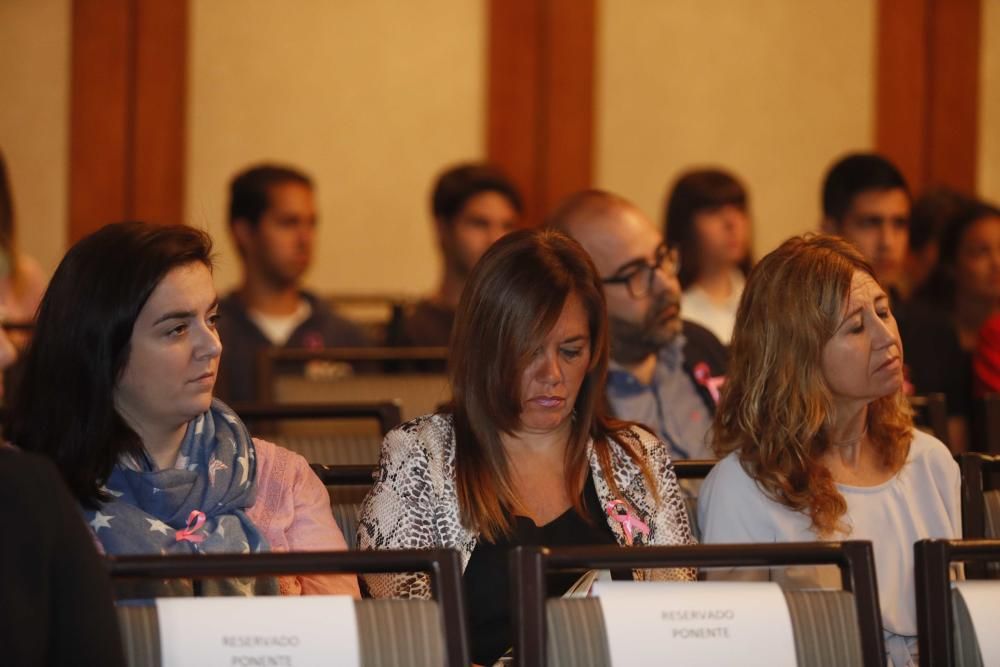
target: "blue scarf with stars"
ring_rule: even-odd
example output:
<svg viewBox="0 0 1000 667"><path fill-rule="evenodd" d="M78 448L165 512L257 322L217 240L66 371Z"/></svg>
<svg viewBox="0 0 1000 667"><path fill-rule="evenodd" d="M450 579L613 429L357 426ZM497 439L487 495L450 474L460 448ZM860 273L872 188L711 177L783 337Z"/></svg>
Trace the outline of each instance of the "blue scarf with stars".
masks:
<svg viewBox="0 0 1000 667"><path fill-rule="evenodd" d="M254 503L257 490L255 448L246 427L233 411L221 401L214 399L211 408L188 424L175 467L158 471L149 456L143 456L140 461L122 460L114 467L104 487L113 499L94 511L85 511L85 518L109 555L220 553L255 553L268 550L268 542L244 511Z"/></svg>

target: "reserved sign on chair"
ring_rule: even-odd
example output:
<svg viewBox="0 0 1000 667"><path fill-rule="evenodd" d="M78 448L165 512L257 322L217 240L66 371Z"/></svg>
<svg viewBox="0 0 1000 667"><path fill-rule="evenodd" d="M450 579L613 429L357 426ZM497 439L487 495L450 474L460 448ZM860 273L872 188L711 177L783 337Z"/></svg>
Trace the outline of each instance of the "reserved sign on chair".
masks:
<svg viewBox="0 0 1000 667"><path fill-rule="evenodd" d="M266 665L280 667L307 667L333 664L360 667L360 648L353 598L346 596L305 596L301 597L257 597L161 598L156 600L163 667L187 667L191 665L224 665L230 667Z"/></svg>
<svg viewBox="0 0 1000 667"><path fill-rule="evenodd" d="M714 667L721 664L731 664L734 656L739 656L740 667L796 667L797 659L790 616L782 589L774 582L614 582L598 581L593 589L601 604L608 636L608 644L612 664L618 667L633 665L684 665L688 667Z"/></svg>
<svg viewBox="0 0 1000 667"><path fill-rule="evenodd" d="M1000 665L1000 635L997 631L1000 617L1000 581L954 581L953 586L960 593L969 613L979 646L983 665Z"/></svg>

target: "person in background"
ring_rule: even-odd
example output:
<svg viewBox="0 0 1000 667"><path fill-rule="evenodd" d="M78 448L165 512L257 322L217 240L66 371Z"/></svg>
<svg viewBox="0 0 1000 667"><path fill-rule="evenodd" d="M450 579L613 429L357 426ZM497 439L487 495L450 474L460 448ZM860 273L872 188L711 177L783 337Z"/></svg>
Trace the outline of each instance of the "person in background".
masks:
<svg viewBox="0 0 1000 667"><path fill-rule="evenodd" d="M60 264L40 306L36 330L25 356L25 371L8 411L4 434L16 447L50 456L81 507L98 543L107 554L244 553L346 549L346 544L330 512L327 490L301 456L268 442L252 439L236 413L212 395L222 349L216 329L219 308L211 270L211 240L204 232L188 227L131 222L108 225L73 245ZM316 576L257 581L265 592L359 594L354 576ZM248 594L252 585L240 580L208 580L223 593Z"/></svg>
<svg viewBox="0 0 1000 667"><path fill-rule="evenodd" d="M551 229L518 230L495 243L472 270L459 303L453 337L451 375L454 404L449 412L421 417L394 429L384 440L376 481L363 505L358 532L360 549L453 548L461 553L468 602L473 662L491 666L512 644L507 557L517 545L686 545L693 541L667 447L654 436L636 425L611 419L606 415L603 384L608 362L607 320L601 281L587 253L573 240ZM365 575L366 588L375 597L430 597L427 575ZM693 571L672 569L634 572L636 578L692 579ZM548 593L559 596L572 586L577 575L551 578Z"/></svg>
<svg viewBox="0 0 1000 667"><path fill-rule="evenodd" d="M230 184L229 219L230 229L242 263L243 275L240 286L220 301L219 333L227 351L226 359L220 368L218 395L234 404L256 400L257 357L260 350L272 347L317 349L328 347L359 347L371 344L361 327L334 312L327 303L303 287L303 277L312 260L317 223L317 212L312 182L305 174L291 167L261 164L237 174Z"/></svg>
<svg viewBox="0 0 1000 667"><path fill-rule="evenodd" d="M678 250L683 260L677 275L682 289L682 305L685 318L707 328L726 346L729 342L746 275L751 267L749 199L745 188L735 176L721 169L701 169L684 172L674 184L667 198L664 220L664 235L669 246Z"/></svg>
<svg viewBox="0 0 1000 667"><path fill-rule="evenodd" d="M924 193L912 205L908 250L899 289L908 300L924 287L939 262L941 240L952 221L970 205L970 198L948 187L939 187Z"/></svg>
<svg viewBox="0 0 1000 667"><path fill-rule="evenodd" d="M17 240L15 208L12 188L4 156L0 151L0 322L20 324L30 324L34 322L35 314L46 287L46 280L43 272L37 262L29 256L19 251ZM27 341L28 336L19 331L13 331L10 336L17 347L22 347Z"/></svg>
<svg viewBox="0 0 1000 667"><path fill-rule="evenodd" d="M732 363L714 425L714 450L721 459L702 485L698 511L704 543L792 542L818 540L870 540L873 544L888 657L892 667L916 667L917 655L913 543L924 538L960 539L961 535L960 472L946 445L914 427L903 389L902 361L904 353L889 301L872 268L853 246L833 236L794 237L761 260L750 275L738 315L731 349ZM814 568L795 568L770 573L788 584L839 587L839 577Z"/></svg>
<svg viewBox="0 0 1000 667"><path fill-rule="evenodd" d="M971 370L952 327L943 313L919 300L904 301L898 288L903 284L903 271L907 254L911 208L911 200L907 183L898 169L883 156L872 153L853 153L845 156L833 164L827 173L822 186L823 230L842 237L858 248L887 292L906 352L904 373L907 393L922 395L933 393L945 393L948 415L948 444L956 454L966 449L971 408Z"/></svg>
<svg viewBox="0 0 1000 667"><path fill-rule="evenodd" d="M651 426L675 459L702 459L710 457L708 434L727 360L726 349L710 331L697 324L681 319L681 290L676 276L684 260L664 240L658 229L634 204L610 192L591 190L572 195L562 202L548 220L548 224L569 234L587 250L599 271L607 304L611 344L607 397L614 415Z"/></svg>
<svg viewBox="0 0 1000 667"><path fill-rule="evenodd" d="M938 266L917 296L928 300L948 315L963 350L970 353L975 349L980 330L990 317L1000 311L1000 210L986 202L968 201L962 210L956 214L942 236Z"/></svg>
<svg viewBox="0 0 1000 667"><path fill-rule="evenodd" d="M513 182L495 166L483 163L466 163L450 167L438 176L431 197L431 211L442 262L442 277L436 292L408 307L400 320L392 324L389 339L389 345L435 347L448 346L459 298L469 275L483 253L497 240L517 227L523 214L522 197Z"/></svg>

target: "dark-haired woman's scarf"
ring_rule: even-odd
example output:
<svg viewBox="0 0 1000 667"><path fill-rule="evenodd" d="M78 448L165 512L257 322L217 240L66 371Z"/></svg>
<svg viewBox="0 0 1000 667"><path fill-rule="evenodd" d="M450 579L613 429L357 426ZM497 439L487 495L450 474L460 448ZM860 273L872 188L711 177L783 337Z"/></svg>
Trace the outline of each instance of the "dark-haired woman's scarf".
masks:
<svg viewBox="0 0 1000 667"><path fill-rule="evenodd" d="M113 555L219 553L255 553L269 550L266 539L244 511L254 503L257 491L255 448L246 427L232 410L220 401L214 399L210 410L189 422L174 469L158 470L147 455L139 461L124 460L115 466L104 488L113 499L96 510L85 512L86 519L107 553Z"/></svg>

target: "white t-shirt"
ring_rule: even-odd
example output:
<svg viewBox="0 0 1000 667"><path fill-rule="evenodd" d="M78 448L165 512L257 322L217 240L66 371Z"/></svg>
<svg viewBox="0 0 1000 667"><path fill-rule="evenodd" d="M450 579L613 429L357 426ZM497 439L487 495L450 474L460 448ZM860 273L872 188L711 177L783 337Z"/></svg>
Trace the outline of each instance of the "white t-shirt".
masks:
<svg viewBox="0 0 1000 667"><path fill-rule="evenodd" d="M732 291L729 297L723 302L713 301L706 292L696 285L692 285L682 293L681 310L684 319L692 321L708 329L725 345L729 345L735 323L736 314L745 285L745 278L741 272L735 270L731 272Z"/></svg>
<svg viewBox="0 0 1000 667"><path fill-rule="evenodd" d="M249 317L274 346L280 347L285 345L298 326L307 320L313 312L310 303L304 299L300 299L298 306L292 314L279 316L269 315L253 310L248 311Z"/></svg>
<svg viewBox="0 0 1000 667"><path fill-rule="evenodd" d="M874 487L836 486L847 502L847 513L842 520L853 528L850 534L830 536L829 541L851 539L872 541L876 566L883 625L890 633L912 637L917 634L914 581L914 542L928 538L959 539L961 534L960 471L946 446L928 434L915 430L908 458L897 476ZM767 543L817 540L808 517L770 499L744 470L735 452L722 459L705 479L698 501L698 517L704 543ZM831 567L799 567L773 572L774 578L794 586L807 585L840 588L837 569Z"/></svg>

